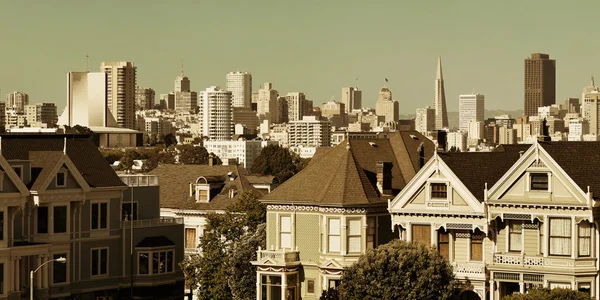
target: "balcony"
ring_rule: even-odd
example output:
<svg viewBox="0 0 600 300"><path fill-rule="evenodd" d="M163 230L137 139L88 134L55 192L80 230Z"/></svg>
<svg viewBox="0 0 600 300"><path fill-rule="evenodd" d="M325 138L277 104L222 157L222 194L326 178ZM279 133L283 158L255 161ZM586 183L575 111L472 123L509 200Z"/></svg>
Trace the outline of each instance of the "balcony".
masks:
<svg viewBox="0 0 600 300"><path fill-rule="evenodd" d="M164 226L178 225L183 224L183 218L165 217L161 217L157 219L138 220L130 221L123 221L123 228L126 229L131 228L133 223L133 228L144 228Z"/></svg>
<svg viewBox="0 0 600 300"><path fill-rule="evenodd" d="M485 264L482 262L477 262L459 263L453 262L452 265L454 269L454 273L455 273L458 279L467 279L465 278L474 279L478 279L485 280L486 273Z"/></svg>
<svg viewBox="0 0 600 300"><path fill-rule="evenodd" d="M159 185L158 180L158 176L156 175L136 175L124 174L120 174L119 176L122 181L127 185L131 187L157 186Z"/></svg>
<svg viewBox="0 0 600 300"><path fill-rule="evenodd" d="M257 254L257 261L261 261L266 258L271 260L278 264L286 264L295 263L299 262L299 251L294 251L285 249L277 250L263 250L259 247Z"/></svg>
<svg viewBox="0 0 600 300"><path fill-rule="evenodd" d="M550 268L573 269L579 270L588 268L592 269L596 269L596 259L590 257L578 258L574 259L570 257L561 257L557 256L553 257L533 256L515 253L514 254L508 253L495 253L493 257L493 265L498 266L514 266L528 268Z"/></svg>

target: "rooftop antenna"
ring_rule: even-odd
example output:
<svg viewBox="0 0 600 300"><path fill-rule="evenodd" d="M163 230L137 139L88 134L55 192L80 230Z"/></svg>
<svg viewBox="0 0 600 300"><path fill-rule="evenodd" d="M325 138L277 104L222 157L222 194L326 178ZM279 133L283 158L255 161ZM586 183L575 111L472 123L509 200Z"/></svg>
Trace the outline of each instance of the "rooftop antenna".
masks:
<svg viewBox="0 0 600 300"><path fill-rule="evenodd" d="M181 58L181 75L183 78L184 74L184 71L183 58Z"/></svg>
<svg viewBox="0 0 600 300"><path fill-rule="evenodd" d="M591 76L591 85L594 86L595 86L595 83L594 76Z"/></svg>
<svg viewBox="0 0 600 300"><path fill-rule="evenodd" d="M86 53L86 73L89 73L89 55L90 54Z"/></svg>
<svg viewBox="0 0 600 300"><path fill-rule="evenodd" d="M360 78L356 77L356 82L355 86L358 91L358 79Z"/></svg>

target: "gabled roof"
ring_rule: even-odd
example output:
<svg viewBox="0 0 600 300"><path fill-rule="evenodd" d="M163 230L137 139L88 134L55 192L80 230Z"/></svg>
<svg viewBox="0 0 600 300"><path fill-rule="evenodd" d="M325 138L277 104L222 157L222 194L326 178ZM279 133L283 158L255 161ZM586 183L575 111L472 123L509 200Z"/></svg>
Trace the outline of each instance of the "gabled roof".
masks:
<svg viewBox="0 0 600 300"><path fill-rule="evenodd" d="M75 180L84 191L89 191L89 186L67 155L63 152L55 151L31 151L29 155L31 162L32 176L31 181L29 184L30 190L39 192L45 190L61 167L66 166Z"/></svg>
<svg viewBox="0 0 600 300"><path fill-rule="evenodd" d="M76 167L90 187L120 187L125 185L99 152L97 147L87 135L34 134L29 135L21 134L10 134L8 135L2 135L1 147L2 154L8 161L13 160L30 160L30 152L34 151L49 152L63 152L65 137L66 137L66 154ZM45 165L48 162L38 162ZM34 160L32 163L37 164Z"/></svg>
<svg viewBox="0 0 600 300"><path fill-rule="evenodd" d="M214 165L216 166L200 165L163 164L148 173L150 175L156 175L159 177L160 191L160 206L163 208L176 208L186 210L199 210L203 211L224 210L229 206L235 202L240 194L247 191L252 191L259 195L261 194L258 190L254 189L245 177L246 171L244 168L233 165ZM195 183L200 176L207 178L211 178L212 183L219 186L219 188L211 190L211 200L207 203L197 203L194 196L190 197L190 183ZM234 197L230 198L228 194L231 187L237 191ZM228 173L231 172L235 176L234 180L229 180ZM222 179L220 184L214 181L219 178Z"/></svg>
<svg viewBox="0 0 600 300"><path fill-rule="evenodd" d="M424 144L425 161L433 155L434 143L416 131L392 132L390 139L352 139L343 142L334 148L315 155L307 167L274 190L263 198L264 202L283 203L302 203L329 206L358 206L379 205L385 202L394 195L382 196L376 188L376 162L383 161L392 163L392 194L398 193L414 175L419 168L419 147Z"/></svg>

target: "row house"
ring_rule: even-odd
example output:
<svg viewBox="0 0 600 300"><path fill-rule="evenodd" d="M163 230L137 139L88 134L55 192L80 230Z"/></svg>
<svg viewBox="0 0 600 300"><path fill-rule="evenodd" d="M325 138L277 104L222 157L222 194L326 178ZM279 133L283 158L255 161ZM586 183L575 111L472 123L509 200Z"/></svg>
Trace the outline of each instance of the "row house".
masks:
<svg viewBox="0 0 600 300"><path fill-rule="evenodd" d="M493 152L483 153L456 153L436 154L388 205L393 225L401 239L432 245L454 266L456 276L464 285L464 299L498 299L516 292L525 293L533 287L568 288L585 292L596 298L600 297L597 259L599 235L596 193L600 193L600 181L595 176L600 168L600 162L597 158L600 148L600 142L537 142L532 145L502 145Z"/></svg>
<svg viewBox="0 0 600 300"><path fill-rule="evenodd" d="M31 293L35 299L61 299L72 298L98 300L129 298L148 299L183 299L184 275L177 262L183 260L183 225L181 219L160 219L158 208L158 192L140 200L139 211L131 211L127 220L123 222L123 211L137 198L127 196L135 191L121 180L104 159L88 136L72 135L3 135L0 139L0 299L20 299ZM30 285L30 274L33 270L34 277Z"/></svg>
<svg viewBox="0 0 600 300"><path fill-rule="evenodd" d="M390 215L387 210L387 204L407 183L433 154L435 145L424 136L415 131L391 133L389 138L348 139L333 148L319 148L308 166L260 200L267 205L267 224L266 249L258 249L257 260L251 263L257 267L257 299L319 299L323 290L337 287L344 268L353 264L368 250L390 241L397 233L393 233Z"/></svg>

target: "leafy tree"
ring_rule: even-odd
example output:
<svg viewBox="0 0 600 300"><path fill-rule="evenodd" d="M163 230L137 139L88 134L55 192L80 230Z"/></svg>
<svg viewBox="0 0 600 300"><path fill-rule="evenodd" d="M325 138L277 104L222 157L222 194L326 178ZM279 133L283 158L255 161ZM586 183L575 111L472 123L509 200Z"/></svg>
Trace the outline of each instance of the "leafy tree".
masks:
<svg viewBox="0 0 600 300"><path fill-rule="evenodd" d="M211 154L213 158L213 165L222 165L222 160L216 155L212 152L208 155L210 156Z"/></svg>
<svg viewBox="0 0 600 300"><path fill-rule="evenodd" d="M452 295L454 284L454 275L452 266L432 248L418 243L412 243L399 240L394 240L389 243L367 252L359 258L358 262L345 270L342 276L338 290L341 299L449 299Z"/></svg>
<svg viewBox="0 0 600 300"><path fill-rule="evenodd" d="M209 155L206 149L203 147L186 144L187 145L180 145L176 147L179 152L179 162L185 164L207 164Z"/></svg>
<svg viewBox="0 0 600 300"><path fill-rule="evenodd" d="M338 290L334 288L329 288L328 290L324 290L320 298L320 300L338 300L340 299Z"/></svg>
<svg viewBox="0 0 600 300"><path fill-rule="evenodd" d="M99 147L100 142L99 135L91 130L90 128L84 126L78 125L76 125L71 128L68 128L67 131L73 131L74 133L81 134L88 134L94 143L95 145Z"/></svg>
<svg viewBox="0 0 600 300"><path fill-rule="evenodd" d="M455 146L452 146L449 150L449 152L461 152L459 148Z"/></svg>
<svg viewBox="0 0 600 300"><path fill-rule="evenodd" d="M208 214L207 219L207 224L205 228L205 233L200 242L203 254L188 258L181 263L188 286L193 287L198 287L198 299L255 299L256 291L256 269L251 265L250 261L256 260L256 251L259 246L264 248L266 243L265 223L266 219L266 206L257 200L257 196L251 192L246 192L239 195L235 203L230 206L224 214Z"/></svg>
<svg viewBox="0 0 600 300"><path fill-rule="evenodd" d="M123 152L121 150L117 149L99 149L100 152L104 158L108 163L112 165L115 161L120 161L123 156Z"/></svg>
<svg viewBox="0 0 600 300"><path fill-rule="evenodd" d="M177 145L177 141L174 135L170 133L165 136L164 137L164 144L167 148L173 145L173 146Z"/></svg>
<svg viewBox="0 0 600 300"><path fill-rule="evenodd" d="M304 164L304 160L295 154L290 153L289 149L274 145L269 145L262 149L260 154L254 161L251 171L253 173L257 173L263 175L272 175L277 177L281 183L282 183L291 177L302 169Z"/></svg>
<svg viewBox="0 0 600 300"><path fill-rule="evenodd" d="M581 292L569 289L557 288L553 289L545 288L535 288L528 290L527 294L516 293L512 295L504 297L503 300L567 300L591 300L592 298L588 294Z"/></svg>

